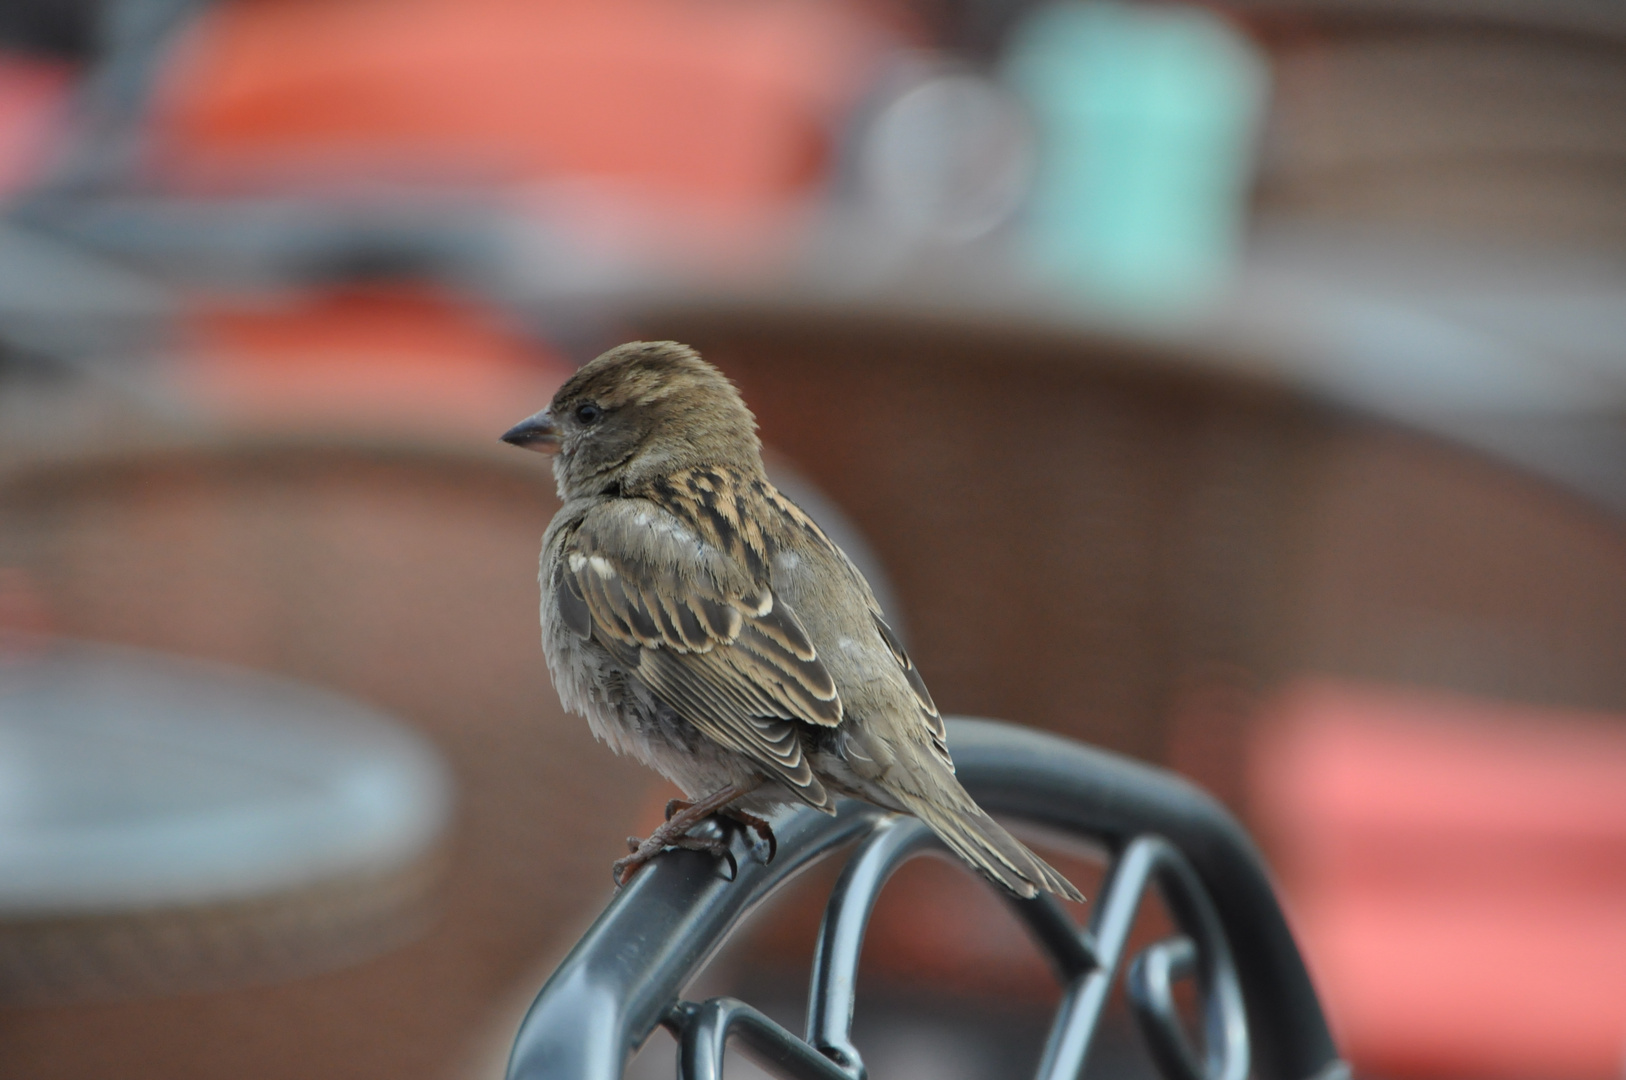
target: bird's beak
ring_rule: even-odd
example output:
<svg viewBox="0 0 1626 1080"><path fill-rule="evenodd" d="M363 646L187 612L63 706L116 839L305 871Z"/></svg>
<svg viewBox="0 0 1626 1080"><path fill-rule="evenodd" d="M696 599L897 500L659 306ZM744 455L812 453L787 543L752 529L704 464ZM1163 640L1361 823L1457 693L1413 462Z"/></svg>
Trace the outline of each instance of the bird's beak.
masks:
<svg viewBox="0 0 1626 1080"><path fill-rule="evenodd" d="M558 449L559 443L558 430L549 411L545 409L515 425L500 437L502 441L518 447L545 453L550 453Z"/></svg>

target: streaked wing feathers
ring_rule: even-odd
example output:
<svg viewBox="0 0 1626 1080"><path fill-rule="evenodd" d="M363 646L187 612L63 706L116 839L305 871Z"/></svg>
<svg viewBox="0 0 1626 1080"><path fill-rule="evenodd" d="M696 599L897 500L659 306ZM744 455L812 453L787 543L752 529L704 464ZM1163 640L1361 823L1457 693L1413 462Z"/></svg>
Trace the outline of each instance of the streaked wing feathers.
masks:
<svg viewBox="0 0 1626 1080"><path fill-rule="evenodd" d="M632 543L630 551L610 554L590 516L563 547L553 587L563 622L583 638L594 637L632 668L660 698L710 738L767 766L814 806L827 807L830 798L805 761L796 722L833 727L842 719L842 705L833 681L795 613L764 585L753 584L731 569L693 543L670 545ZM605 522L611 531L620 523Z"/></svg>

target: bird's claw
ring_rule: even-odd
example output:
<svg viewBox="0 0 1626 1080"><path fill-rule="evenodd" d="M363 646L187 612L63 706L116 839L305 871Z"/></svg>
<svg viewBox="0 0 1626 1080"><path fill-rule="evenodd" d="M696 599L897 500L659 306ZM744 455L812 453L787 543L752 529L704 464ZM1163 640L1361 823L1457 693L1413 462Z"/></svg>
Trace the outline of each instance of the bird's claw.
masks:
<svg viewBox="0 0 1626 1080"><path fill-rule="evenodd" d="M751 853L753 860L763 865L770 863L777 853L777 840L770 825L765 819L734 808L729 808L720 812L722 816L728 818L746 832L751 843Z"/></svg>
<svg viewBox="0 0 1626 1080"><path fill-rule="evenodd" d="M671 841L673 846L684 849L707 852L729 864L726 880L733 881L738 877L738 863L726 839L720 837L699 837L686 834Z"/></svg>
<svg viewBox="0 0 1626 1080"><path fill-rule="evenodd" d="M645 860L638 860L634 855L616 861L612 866L612 879L617 889L624 886L630 873L636 871Z"/></svg>

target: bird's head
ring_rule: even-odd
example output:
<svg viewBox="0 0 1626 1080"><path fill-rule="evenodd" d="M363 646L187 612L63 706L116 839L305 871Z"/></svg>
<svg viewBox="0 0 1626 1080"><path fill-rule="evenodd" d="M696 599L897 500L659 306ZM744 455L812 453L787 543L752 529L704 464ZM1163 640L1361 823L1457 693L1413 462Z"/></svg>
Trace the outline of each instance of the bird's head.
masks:
<svg viewBox="0 0 1626 1080"><path fill-rule="evenodd" d="M688 346L673 342L631 342L607 351L578 370L558 391L548 408L519 423L500 438L513 445L555 454L554 469L560 495L564 499L635 487L681 469L699 465L727 465L752 471L761 470L760 449L754 418L732 383Z"/></svg>

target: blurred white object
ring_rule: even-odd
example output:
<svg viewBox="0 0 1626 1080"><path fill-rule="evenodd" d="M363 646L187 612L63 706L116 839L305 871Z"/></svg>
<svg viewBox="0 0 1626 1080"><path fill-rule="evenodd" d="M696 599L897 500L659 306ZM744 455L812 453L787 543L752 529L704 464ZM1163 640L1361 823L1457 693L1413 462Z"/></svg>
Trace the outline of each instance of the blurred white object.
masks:
<svg viewBox="0 0 1626 1080"><path fill-rule="evenodd" d="M152 989L278 977L363 956L404 935L427 876L423 869L451 818L451 784L438 756L423 740L372 709L291 681L129 649L47 641L36 651L0 653L0 997L144 992L154 972L164 975Z"/></svg>
<svg viewBox="0 0 1626 1080"><path fill-rule="evenodd" d="M858 193L881 238L907 246L946 246L967 243L987 235L1011 218L1027 194L1033 171L1032 133L1022 102L993 80L938 62L917 59L905 62L877 95L868 119L859 126L855 170Z"/></svg>

